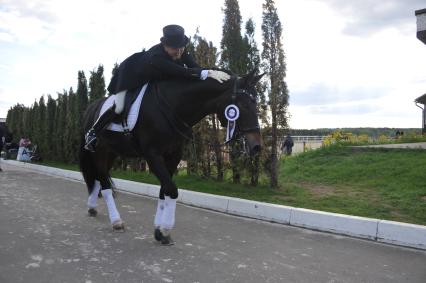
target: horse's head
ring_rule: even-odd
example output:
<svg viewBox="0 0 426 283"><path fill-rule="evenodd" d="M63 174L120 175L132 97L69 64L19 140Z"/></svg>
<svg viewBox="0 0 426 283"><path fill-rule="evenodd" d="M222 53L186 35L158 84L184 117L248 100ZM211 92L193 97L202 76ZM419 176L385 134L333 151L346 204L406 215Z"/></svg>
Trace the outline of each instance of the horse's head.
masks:
<svg viewBox="0 0 426 283"><path fill-rule="evenodd" d="M227 141L240 138L245 138L244 142L250 154L253 155L261 151L261 139L260 130L257 113L257 96L256 85L263 75L255 75L256 71L255 70L250 73L241 77L234 79L229 101L224 111L218 115L222 126L227 125Z"/></svg>

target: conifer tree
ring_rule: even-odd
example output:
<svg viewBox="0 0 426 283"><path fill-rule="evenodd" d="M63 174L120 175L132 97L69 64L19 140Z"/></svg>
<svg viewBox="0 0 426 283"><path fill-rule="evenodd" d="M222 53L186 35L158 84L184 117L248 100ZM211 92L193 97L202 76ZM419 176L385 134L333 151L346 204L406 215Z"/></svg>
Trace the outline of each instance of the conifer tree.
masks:
<svg viewBox="0 0 426 283"><path fill-rule="evenodd" d="M63 162L67 161L66 160L64 152L64 143L65 139L64 135L66 126L67 100L67 93L64 89L63 93L58 93L57 104L57 110L55 114L55 122L56 120L54 132L56 142L53 145L54 155L56 160Z"/></svg>
<svg viewBox="0 0 426 283"><path fill-rule="evenodd" d="M245 25L245 33L243 41L244 42L246 57L247 55L247 65L246 69L249 71L256 70L256 75L258 75L260 71L259 69L260 65L260 56L256 41L255 40L255 26L254 22L252 18L249 18ZM260 165L260 154L256 154L255 156L246 157L245 164L246 162L249 171L250 179L250 184L255 187L258 183L259 174L260 170L259 163ZM265 88L261 82L256 85L258 96L257 101L258 113L260 113L260 119L264 114L266 117L265 111L262 110L267 108L261 104L265 104Z"/></svg>
<svg viewBox="0 0 426 283"><path fill-rule="evenodd" d="M21 104L16 104L16 105L9 109L8 112L7 117L6 119L9 130L13 133L14 140L15 142L19 142L20 138L23 137L24 133L24 125L23 114L25 110L25 106Z"/></svg>
<svg viewBox="0 0 426 283"><path fill-rule="evenodd" d="M77 95L71 88L68 94L68 105L66 121L65 136L65 144L64 146L66 154L66 161L71 163L75 163L78 159L77 158L77 152L80 141L80 137L78 133L80 132L79 125L79 119L80 121L79 113L77 107L78 103L77 102Z"/></svg>
<svg viewBox="0 0 426 283"><path fill-rule="evenodd" d="M45 121L45 125L46 133L45 140L46 148L44 152L44 158L49 160L53 160L55 159L54 152L54 147L57 142L58 142L57 138L58 137L54 135L56 125L55 121L56 109L56 102L49 94L47 100L47 101Z"/></svg>
<svg viewBox="0 0 426 283"><path fill-rule="evenodd" d="M211 171L211 151L213 150L215 158L216 171L218 180L223 180L223 160L219 140L220 130L216 127L217 123L216 115L212 114L202 120L199 124L194 127L195 130L200 132L199 135L201 139L199 151L202 151L198 154L201 158L201 165L204 177L210 177ZM212 42L207 43L207 40L195 34L194 37L194 42L193 46L195 46L194 55L195 58L198 63L205 68L215 68L217 60L217 49Z"/></svg>
<svg viewBox="0 0 426 283"><path fill-rule="evenodd" d="M96 100L97 99L105 97L106 93L105 84L104 73L104 69L103 65L99 65L96 71L95 70L90 72L91 73L89 81L89 90L90 88L89 95L89 101L92 102Z"/></svg>
<svg viewBox="0 0 426 283"><path fill-rule="evenodd" d="M225 7L223 11L225 15L222 31L222 38L220 46L222 50L220 64L223 68L228 69L237 74L241 74L246 73L247 69L246 55L243 51L245 50L242 36L241 35L241 23L242 21L239 6L238 0L225 0Z"/></svg>
<svg viewBox="0 0 426 283"><path fill-rule="evenodd" d="M88 89L87 80L85 76L84 71L79 71L78 74L78 81L76 95L75 115L78 115L77 123L77 127L79 131L81 131L81 127L83 116L88 104ZM103 71L103 66L102 68L102 73Z"/></svg>
<svg viewBox="0 0 426 283"><path fill-rule="evenodd" d="M285 81L286 71L285 56L281 40L282 34L282 27L275 6L274 0L265 0L263 7L262 25L263 45L262 57L264 65L264 70L268 77L269 108L271 116L271 148L269 164L271 172L271 185L274 189L278 187L278 171L277 144L278 140L277 129L287 127L288 90Z"/></svg>
<svg viewBox="0 0 426 283"><path fill-rule="evenodd" d="M238 0L225 0L225 6L223 10L225 16L222 31L221 49L222 49L220 62L221 66L237 74L244 74L247 70L247 57L246 53L247 49L243 41L241 34L241 21L242 23ZM240 183L241 179L240 166L241 168L240 151L237 144L231 143L230 157L234 183Z"/></svg>
<svg viewBox="0 0 426 283"><path fill-rule="evenodd" d="M43 152L43 153L47 151L47 130L45 122L46 120L46 115L47 109L44 96L41 96L39 100L37 109L35 112L35 116L37 123L35 128L34 137L32 138L32 142L33 144L37 144L39 152ZM26 135L29 137L27 132Z"/></svg>

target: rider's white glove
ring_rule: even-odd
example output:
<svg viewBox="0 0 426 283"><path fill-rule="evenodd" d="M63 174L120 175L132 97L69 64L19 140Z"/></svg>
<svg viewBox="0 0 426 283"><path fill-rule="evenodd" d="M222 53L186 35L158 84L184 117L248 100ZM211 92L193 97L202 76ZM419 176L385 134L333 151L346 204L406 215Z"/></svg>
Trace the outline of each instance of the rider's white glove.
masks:
<svg viewBox="0 0 426 283"><path fill-rule="evenodd" d="M208 70L208 75L206 76L216 80L221 83L230 79L230 75L222 71L212 70Z"/></svg>

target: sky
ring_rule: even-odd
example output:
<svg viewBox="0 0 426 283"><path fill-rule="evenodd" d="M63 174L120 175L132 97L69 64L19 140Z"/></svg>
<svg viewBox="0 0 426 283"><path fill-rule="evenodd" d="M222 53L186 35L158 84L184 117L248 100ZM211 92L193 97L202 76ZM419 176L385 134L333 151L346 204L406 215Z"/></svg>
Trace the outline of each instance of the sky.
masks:
<svg viewBox="0 0 426 283"><path fill-rule="evenodd" d="M283 31L282 38L287 67L286 80L289 91L290 128L298 129L361 127L421 128L421 111L414 103L414 99L426 93L426 45L416 38L416 23L415 10L426 8L426 0L274 0ZM76 89L78 70L84 70L87 79L100 64L104 65L106 84L110 82L112 66L134 53L158 43L165 25L176 24L183 26L188 37L193 35L198 27L200 35L219 48L222 35L224 0L147 1L133 0L0 0L0 118L6 117L8 109L18 103L30 106L43 95L57 98L57 93L70 88ZM255 35L260 49L262 44L261 28L263 0L238 0L243 21L242 30L247 19L252 18L256 25Z"/></svg>

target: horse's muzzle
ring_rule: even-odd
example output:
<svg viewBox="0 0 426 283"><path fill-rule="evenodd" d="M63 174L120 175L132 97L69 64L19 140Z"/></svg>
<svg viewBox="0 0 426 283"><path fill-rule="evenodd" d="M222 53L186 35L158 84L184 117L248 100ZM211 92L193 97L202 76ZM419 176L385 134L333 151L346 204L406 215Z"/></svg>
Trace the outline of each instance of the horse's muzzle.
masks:
<svg viewBox="0 0 426 283"><path fill-rule="evenodd" d="M245 132L245 136L249 150L249 154L252 156L255 155L261 151L261 136L259 131L254 131L246 133Z"/></svg>

